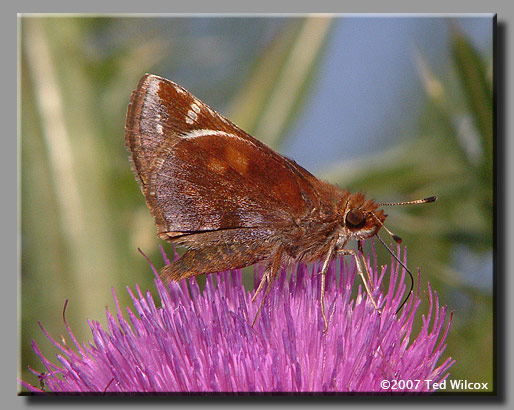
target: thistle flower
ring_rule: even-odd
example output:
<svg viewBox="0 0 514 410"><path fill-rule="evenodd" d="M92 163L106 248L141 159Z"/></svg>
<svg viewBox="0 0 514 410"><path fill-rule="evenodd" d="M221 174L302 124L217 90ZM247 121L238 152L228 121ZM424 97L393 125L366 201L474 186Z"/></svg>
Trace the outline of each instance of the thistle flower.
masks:
<svg viewBox="0 0 514 410"><path fill-rule="evenodd" d="M135 313L127 307L128 321L123 315L114 292L117 311L114 315L107 310L107 330L94 320L89 322L93 338L91 343L80 345L66 323L66 327L75 349L57 342L42 328L44 333L61 352L57 356L58 364L50 363L33 341L33 347L47 371L39 374L49 391L66 393L157 392L366 392L391 393L432 390L427 384L394 386L393 380L431 380L438 383L448 378L448 370L454 362L450 357L437 366L446 346L445 341L451 324L451 314L447 321L446 307L440 308L436 292L428 286L429 311L422 318L422 325L417 337L413 336L413 322L421 300L419 289L397 315L405 291L405 272L393 260L390 282L384 292L382 282L388 267L378 270L373 248L374 266L369 267L374 296L382 312L377 311L358 285L356 298L351 297L357 270L342 259L333 261L327 274L326 307L329 324L328 332L323 334L324 324L320 311L320 276L311 274L305 265L296 265L289 276L282 271L264 302L264 306L253 328L251 324L260 302L251 303L251 293L242 286L240 269L207 276L205 288L202 293L195 278L164 286L153 267L160 304L156 304L150 292L143 294L137 285L135 294L128 288L133 301ZM21 380L26 388L34 393L42 390ZM257 283L263 270L256 269L255 279ZM384 380L392 381L388 386L380 383ZM340 267L340 273L336 275L336 262Z"/></svg>

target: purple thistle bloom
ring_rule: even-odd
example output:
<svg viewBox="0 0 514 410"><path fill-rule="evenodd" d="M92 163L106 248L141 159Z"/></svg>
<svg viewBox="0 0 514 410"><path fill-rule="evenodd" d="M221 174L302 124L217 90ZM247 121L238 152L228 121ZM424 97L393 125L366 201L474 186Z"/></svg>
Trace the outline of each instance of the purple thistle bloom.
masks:
<svg viewBox="0 0 514 410"><path fill-rule="evenodd" d="M201 292L195 279L184 280L166 287L157 276L155 280L161 307L156 305L150 292L142 293L137 285L135 295L129 288L136 314L127 307L128 321L123 317L114 291L117 313L107 312L108 329L103 329L98 322L89 321L94 340L81 346L66 323L67 329L76 350L57 342L42 328L44 333L59 349L58 364L50 363L33 341L33 347L46 369L45 373L38 374L50 392L110 393L115 392L376 392L385 394L431 390L424 381L440 382L448 378L448 370L454 363L450 357L437 366L446 346L445 342L451 323L451 314L446 324L446 307L440 308L436 292L428 286L429 311L423 317L421 330L415 338L412 333L414 318L420 303L419 289L396 316L406 288L404 283L405 273L393 260L389 287L382 293L381 286L387 267L378 272L374 257L374 268L370 266L371 281L375 298L382 311L376 311L359 284L356 299L351 297L357 270L342 259L332 262L327 275L326 306L329 327L326 335L320 308L320 275L311 276L305 265L296 265L289 278L284 269L279 275L265 301L264 306L253 328L251 324L260 302L251 303L251 294L242 287L240 270L207 275L205 290ZM381 380L422 380L419 385L383 388ZM26 388L33 392L42 391L21 380ZM262 274L262 269L256 269L256 282ZM340 265L340 275L336 275L335 263Z"/></svg>

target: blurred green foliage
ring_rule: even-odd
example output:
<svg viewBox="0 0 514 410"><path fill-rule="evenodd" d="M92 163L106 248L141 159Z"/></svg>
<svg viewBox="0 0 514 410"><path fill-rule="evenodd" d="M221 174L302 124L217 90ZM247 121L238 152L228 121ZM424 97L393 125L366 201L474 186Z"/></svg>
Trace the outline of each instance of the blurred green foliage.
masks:
<svg viewBox="0 0 514 410"><path fill-rule="evenodd" d="M21 221L22 258L21 263L22 379L34 380L25 370L28 363L37 369L39 362L29 343L34 338L48 357L54 357L55 351L36 325L40 320L53 336L66 334L60 313L66 299L70 300L66 316L80 342L90 338L86 317L103 322L105 305L112 305L111 286L115 290L122 306L130 304L124 288L138 283L142 289L152 289L153 276L136 248L141 247L159 267L160 263L155 226L131 172L124 144L124 121L129 96L143 72L159 72L158 68L179 66L177 59L196 59L188 51L192 38L170 40L159 31L163 26L141 23L141 19L23 17L21 21ZM388 227L407 240L409 265L422 267L422 284L429 280L443 303L456 310L446 352L458 361L451 371L452 377L492 383L492 297L490 289L476 287L460 270L456 255L490 257L492 250L493 203L492 180L493 109L491 67L457 28L452 24L452 64L444 81L435 77L420 51L415 57L426 92L426 107L419 121L419 136L378 155L333 165L321 177L344 187L371 192L378 201L394 201L421 198L426 193L439 195L438 203L415 207L393 207L388 210ZM230 96L229 118L279 151L289 128L313 86L331 30L331 18L293 18L277 21L273 37L262 46L248 50L249 67ZM238 42L238 31L218 34L231 44ZM183 29L187 22L177 17L171 25ZM245 23L247 29L260 30L259 22ZM382 252L379 260L387 261L391 258ZM117 39L117 29L126 37ZM200 42L209 40L198 35ZM104 37L115 38L105 43Z"/></svg>

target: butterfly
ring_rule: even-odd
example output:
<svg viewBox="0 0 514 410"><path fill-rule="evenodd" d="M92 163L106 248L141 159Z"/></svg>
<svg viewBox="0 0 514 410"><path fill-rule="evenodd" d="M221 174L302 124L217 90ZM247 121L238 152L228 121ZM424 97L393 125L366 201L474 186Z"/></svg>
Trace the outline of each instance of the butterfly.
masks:
<svg viewBox="0 0 514 410"><path fill-rule="evenodd" d="M388 216L378 207L390 205L416 204L436 201L436 197L397 203L378 203L361 193L354 193L320 180L294 161L279 154L222 116L176 83L152 74L145 74L131 95L127 113L125 134L133 169L156 225L160 239L188 248L184 255L163 268L159 274L168 281L176 281L197 275L245 267L259 262L264 264L264 274L253 296L253 301L266 288L254 322L280 268L295 263L309 263L321 261L321 309L326 331L329 327L324 304L325 276L331 260L340 255L350 255L355 259L357 268L373 306L379 311L362 268L362 241L377 235ZM358 242L358 250L346 249L350 239ZM402 239L391 233L397 243Z"/></svg>

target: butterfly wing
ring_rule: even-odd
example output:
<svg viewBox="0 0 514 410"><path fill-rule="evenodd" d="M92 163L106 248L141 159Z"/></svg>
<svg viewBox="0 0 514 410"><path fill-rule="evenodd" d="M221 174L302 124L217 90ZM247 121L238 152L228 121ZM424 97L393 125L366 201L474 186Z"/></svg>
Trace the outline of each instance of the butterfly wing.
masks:
<svg viewBox="0 0 514 410"><path fill-rule="evenodd" d="M185 235L219 230L277 226L292 224L311 210L318 199L309 176L315 178L301 167L272 150L239 128L175 83L157 76L146 74L132 95L127 116L126 143L131 153L135 171L162 238L171 239Z"/></svg>

